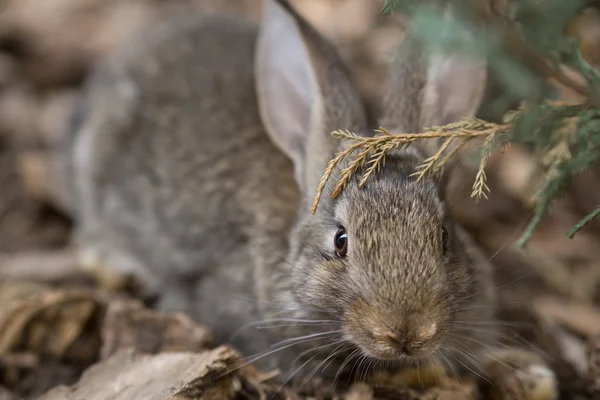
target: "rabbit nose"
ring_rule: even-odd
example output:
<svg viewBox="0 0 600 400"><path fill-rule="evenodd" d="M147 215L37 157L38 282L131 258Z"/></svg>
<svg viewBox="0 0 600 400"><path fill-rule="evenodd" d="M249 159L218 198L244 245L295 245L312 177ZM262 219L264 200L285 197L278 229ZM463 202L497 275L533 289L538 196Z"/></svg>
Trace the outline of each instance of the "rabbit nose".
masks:
<svg viewBox="0 0 600 400"><path fill-rule="evenodd" d="M390 344L398 350L403 353L407 353L407 345L408 341L406 335L398 331L390 332L385 335L385 337Z"/></svg>
<svg viewBox="0 0 600 400"><path fill-rule="evenodd" d="M416 344L421 344L430 340L437 333L437 324L434 322L427 322L414 327L403 329L391 329L386 331L381 338L383 339L402 353L410 355L414 352Z"/></svg>

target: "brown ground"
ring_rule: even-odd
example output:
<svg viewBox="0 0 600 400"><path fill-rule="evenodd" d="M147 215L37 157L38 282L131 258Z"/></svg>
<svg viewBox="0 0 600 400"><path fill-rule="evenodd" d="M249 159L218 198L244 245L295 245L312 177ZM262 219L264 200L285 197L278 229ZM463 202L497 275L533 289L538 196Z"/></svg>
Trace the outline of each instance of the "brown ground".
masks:
<svg viewBox="0 0 600 400"><path fill-rule="evenodd" d="M234 349L211 347L211 333L182 315L160 315L123 295L109 294L95 287L91 279L80 271L69 248L71 221L51 206L45 194L47 157L62 132L80 86L91 64L141 26L182 7L197 7L207 11L228 10L258 16L257 0L3 0L0 10L0 302L0 399L37 398L54 386L66 384L47 393L42 399L151 399L331 397L316 378L297 392L279 390L268 370L261 372L248 367L221 378L222 373L240 362ZM600 170L583 174L573 184L568 196L556 202L551 214L530 242L527 253L512 246L532 212L530 176L533 167L529 156L514 147L492 158L488 171L491 199L477 203L469 197L474 171L470 168L456 183L450 199L456 214L494 260L502 304L502 318L516 324L524 346L534 346L547 354L559 378L565 399L600 398L600 221L594 221L571 241L564 234L573 224L600 204ZM372 0L296 0L299 10L341 48L374 112L383 83L383 73L391 50L401 38L402 20L379 15L380 3ZM396 399L471 399L478 395L471 381L458 382L421 371L418 386L410 372L366 385L355 385L347 394L335 395L351 399L391 398ZM589 56L597 56L599 25L589 25ZM507 398L510 389L501 385L493 390Z"/></svg>

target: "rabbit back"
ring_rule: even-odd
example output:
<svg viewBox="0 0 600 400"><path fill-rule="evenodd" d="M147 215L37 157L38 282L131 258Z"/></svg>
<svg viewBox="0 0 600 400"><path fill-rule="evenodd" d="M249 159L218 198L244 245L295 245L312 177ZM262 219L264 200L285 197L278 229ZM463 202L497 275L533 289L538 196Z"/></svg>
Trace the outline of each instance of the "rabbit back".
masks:
<svg viewBox="0 0 600 400"><path fill-rule="evenodd" d="M297 210L299 197L291 161L270 141L260 120L255 91L253 63L258 26L237 17L192 15L153 27L106 60L92 76L79 110L72 146L74 180L78 201L78 239L82 247L108 268L137 275L164 294L162 308L189 311L213 329L216 337L256 317L256 303L238 299L245 297L256 299L263 292L264 279L254 280L256 257L278 257L274 252L284 255L287 235ZM257 252L255 248L264 244L273 250Z"/></svg>

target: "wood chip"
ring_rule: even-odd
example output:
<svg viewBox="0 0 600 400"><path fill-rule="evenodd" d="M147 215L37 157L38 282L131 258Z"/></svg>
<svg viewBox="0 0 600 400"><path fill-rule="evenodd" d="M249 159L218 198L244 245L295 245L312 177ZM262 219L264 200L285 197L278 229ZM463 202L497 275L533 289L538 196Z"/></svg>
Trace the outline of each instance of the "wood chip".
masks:
<svg viewBox="0 0 600 400"><path fill-rule="evenodd" d="M240 361L240 354L227 347L219 347L213 350L200 353L164 353L156 355L143 355L130 350L123 350L87 370L78 383L70 387L63 386L53 389L39 399L43 400L160 400L223 399L231 398L229 391L234 374L221 376L226 372L236 367Z"/></svg>

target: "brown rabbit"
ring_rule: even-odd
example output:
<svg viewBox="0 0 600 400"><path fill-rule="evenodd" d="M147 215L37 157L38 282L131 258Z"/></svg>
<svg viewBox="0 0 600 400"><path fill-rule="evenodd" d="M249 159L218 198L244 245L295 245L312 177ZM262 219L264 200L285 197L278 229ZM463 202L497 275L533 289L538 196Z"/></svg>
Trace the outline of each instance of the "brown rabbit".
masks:
<svg viewBox="0 0 600 400"><path fill-rule="evenodd" d="M230 342L267 368L277 367L290 372L336 375L369 364L400 366L412 362L439 360L452 371L484 374L490 362L485 353L497 342L491 331L473 326L494 319L494 297L489 265L451 216L443 199L443 180L418 181L410 175L427 154L413 147L388 156L385 167L360 190L353 181L335 201L330 198L333 182L328 184L316 214L309 212L318 183L329 160L345 146L329 134L337 128L370 135L362 103L336 50L284 1L265 0L262 26L231 16L187 16L153 27L106 60L92 76L74 125L72 158L78 209L78 237L85 263L100 263L117 272L139 275L150 288L160 294L160 309L185 311L212 328L218 341ZM424 125L440 124L474 115L483 93L485 66L453 54L427 58L414 48L408 58L399 58L390 70L390 88L383 120L389 128L412 132ZM554 385L554 378L538 359L526 352L518 364L526 377L539 370L549 373L546 384Z"/></svg>

